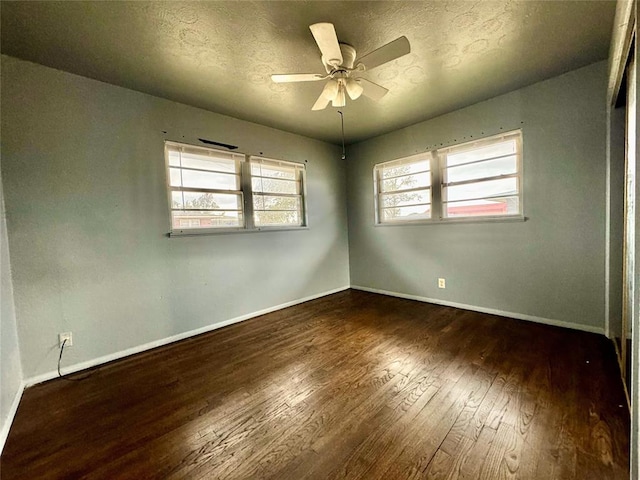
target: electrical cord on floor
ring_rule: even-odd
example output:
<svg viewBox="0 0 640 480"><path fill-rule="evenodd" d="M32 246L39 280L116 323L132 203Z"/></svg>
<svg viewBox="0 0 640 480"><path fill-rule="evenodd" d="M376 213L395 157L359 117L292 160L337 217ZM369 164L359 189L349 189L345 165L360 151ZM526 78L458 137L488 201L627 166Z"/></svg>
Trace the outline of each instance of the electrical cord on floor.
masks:
<svg viewBox="0 0 640 480"><path fill-rule="evenodd" d="M67 340L66 338L62 343L58 360L57 369L59 378L69 381L81 381L86 379L92 376L94 372L91 372L86 375L82 377L76 378L70 378L61 374L60 366L65 344L66 344Z"/></svg>

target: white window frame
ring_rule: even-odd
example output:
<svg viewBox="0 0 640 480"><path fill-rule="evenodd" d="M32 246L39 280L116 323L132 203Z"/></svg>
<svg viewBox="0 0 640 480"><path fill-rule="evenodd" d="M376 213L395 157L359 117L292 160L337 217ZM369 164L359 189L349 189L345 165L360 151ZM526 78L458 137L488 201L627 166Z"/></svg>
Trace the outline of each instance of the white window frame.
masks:
<svg viewBox="0 0 640 480"><path fill-rule="evenodd" d="M476 221L493 220L509 218L522 218L523 214L522 176L522 130L516 130L473 141L460 144L436 150L439 159L441 208L441 220L446 221L453 221L472 220ZM495 215L474 215L450 217L446 215L445 203L448 203L446 199L445 188L454 186L500 180L510 178L515 178L517 190L516 195L507 195L518 198L518 212L513 214ZM481 177L468 180L448 183L447 174L450 168L459 168L462 164L449 167L445 164L447 154L467 152L503 142L515 139L516 149L515 154L487 158L471 162L464 165L487 163L507 156L516 156L516 173ZM467 200L477 200L502 198L506 195L490 195Z"/></svg>
<svg viewBox="0 0 640 480"><path fill-rule="evenodd" d="M387 225L428 222L433 218L433 169L434 159L431 152L425 152L423 153L409 156L374 165L374 186L375 208L375 220L376 224ZM423 217L415 219L405 218L400 218L396 220L384 220L383 210L390 207L383 207L382 196L404 193L410 193L424 190L429 190L430 201L429 205L430 215L428 219ZM421 172L415 172L415 174L424 173L429 173L430 180L429 185L420 185L407 189L401 189L384 192L381 185L383 181L393 179L391 178L382 178L381 173L386 168L392 168L396 166L412 165L426 160L429 162L429 170ZM426 204L402 205L405 207L417 206ZM408 176L409 174L401 176Z"/></svg>
<svg viewBox="0 0 640 480"><path fill-rule="evenodd" d="M306 169L304 163L293 162L258 156L249 156L249 165L248 186L251 190L251 205L246 209L251 211L250 220L250 227L260 230L287 229L295 229L307 227L306 198ZM298 198L298 207L297 211L299 220L299 224L271 224L257 225L254 199L260 196L266 196L288 198ZM298 183L298 193L293 194L277 193L270 194L263 192L253 191L253 178L268 178L253 174L253 165L264 165L279 168L290 169L294 172L295 180L284 180ZM267 210L258 210L261 211L269 211Z"/></svg>
<svg viewBox="0 0 640 480"><path fill-rule="evenodd" d="M415 224L484 222L524 221L523 162L523 136L521 128L503 133L468 142L453 145L413 155L374 165L374 196L375 226L381 226L408 225ZM516 178L517 192L518 201L519 213L499 215L480 215L447 217L445 211L445 188L455 183L448 183L446 179L448 167L445 165L447 153L453 152L457 153L484 147L508 139L516 139L516 173L487 177L477 178L464 182L459 182L455 184L472 183L505 178ZM381 195L378 172L388 165L406 163L423 158L426 153L431 155L430 169L431 175L431 218L414 220L406 219L400 219L392 221L382 221L381 210ZM489 158L478 161L477 163L494 160Z"/></svg>
<svg viewBox="0 0 640 480"><path fill-rule="evenodd" d="M283 230L298 230L308 228L307 214L306 167L304 163L279 160L270 158L247 155L243 153L226 151L218 149L166 140L164 144L166 179L166 189L168 196L169 218L169 236L186 236ZM251 165L257 162L267 162L274 165L279 165L293 168L299 177L300 186L299 217L301 221L301 225L291 224L257 226L254 217L254 196L262 194L258 192L254 193L252 189L252 182ZM208 188L194 188L171 186L170 168L177 168L170 165L169 152L181 149L188 151L201 151L206 154L212 153L218 154L223 158L227 157L236 161L240 188L236 190L224 190ZM193 191L228 194L232 193L240 196L242 223L237 226L223 226L206 228L200 227L186 227L174 226L174 218L173 211L182 209L173 208L173 198L172 193L177 191ZM180 166L180 170L192 168Z"/></svg>
<svg viewBox="0 0 640 480"><path fill-rule="evenodd" d="M170 220L170 234L175 235L215 233L221 231L243 230L246 226L245 197L242 187L242 166L245 160L244 155L233 152L224 151L216 149L173 142L165 140L166 182L167 186ZM240 210L235 210L240 213L240 224L231 226L221 226L206 228L200 227L174 226L174 211L185 211L184 204L182 209L173 207L173 192L187 193L192 192L203 192L217 194L235 195L239 197ZM215 171L182 166L170 166L170 155L171 151L183 152L200 153L204 156L215 156L235 163L235 174L238 178L238 189L224 189L205 187L195 187L171 186L171 169L178 169L181 175L185 171L199 171L222 175L231 175L231 172ZM204 208L199 211L208 211L209 209ZM219 209L223 212L228 210Z"/></svg>

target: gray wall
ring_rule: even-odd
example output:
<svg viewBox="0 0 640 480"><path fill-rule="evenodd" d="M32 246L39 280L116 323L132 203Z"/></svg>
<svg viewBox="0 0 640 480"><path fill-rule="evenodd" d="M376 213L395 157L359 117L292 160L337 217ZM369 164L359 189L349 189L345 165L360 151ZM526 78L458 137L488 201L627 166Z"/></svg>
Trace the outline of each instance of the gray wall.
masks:
<svg viewBox="0 0 640 480"><path fill-rule="evenodd" d="M348 151L348 194L351 285L359 286L517 314L602 332L604 325L605 131L606 62L601 62L428 121L424 122L351 146ZM519 128L524 130L524 211L528 221L512 223L437 224L415 226L374 226L372 171L374 164L433 148ZM446 277L447 290L437 289L437 277Z"/></svg>
<svg viewBox="0 0 640 480"><path fill-rule="evenodd" d="M26 379L56 370L58 332L73 331L75 345L65 353L64 365L78 364L293 301L348 286L349 282L344 163L336 146L146 95L5 56L2 60L2 174L4 179L8 229L14 275L15 303L24 372ZM235 144L241 152L307 163L309 230L266 232L176 238L167 238L169 216L165 180L163 139L196 144L199 137Z"/></svg>
<svg viewBox="0 0 640 480"><path fill-rule="evenodd" d="M12 418L12 406L17 395L22 391L22 373L14 307L13 291L5 215L5 208L2 187L2 182L0 178L0 207L1 211L0 232L0 453L4 444Z"/></svg>

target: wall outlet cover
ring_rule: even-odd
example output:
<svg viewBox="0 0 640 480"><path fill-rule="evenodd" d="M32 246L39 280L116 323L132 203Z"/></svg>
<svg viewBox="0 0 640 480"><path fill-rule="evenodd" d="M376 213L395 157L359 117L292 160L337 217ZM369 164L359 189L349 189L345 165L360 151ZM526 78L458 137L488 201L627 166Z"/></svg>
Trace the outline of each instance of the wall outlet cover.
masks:
<svg viewBox="0 0 640 480"><path fill-rule="evenodd" d="M59 348L62 348L63 343L66 339L66 343L64 343L65 348L73 345L72 332L65 332L63 333L59 333Z"/></svg>

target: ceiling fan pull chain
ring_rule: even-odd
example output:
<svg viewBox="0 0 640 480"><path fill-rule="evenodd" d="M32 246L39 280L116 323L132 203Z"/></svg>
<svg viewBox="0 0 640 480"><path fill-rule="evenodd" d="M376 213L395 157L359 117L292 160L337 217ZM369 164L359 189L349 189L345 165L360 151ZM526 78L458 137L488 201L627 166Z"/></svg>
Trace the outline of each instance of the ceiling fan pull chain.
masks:
<svg viewBox="0 0 640 480"><path fill-rule="evenodd" d="M343 111L336 111L340 114L341 118L341 122L342 140L342 160L346 160L345 145L344 122L344 120Z"/></svg>

